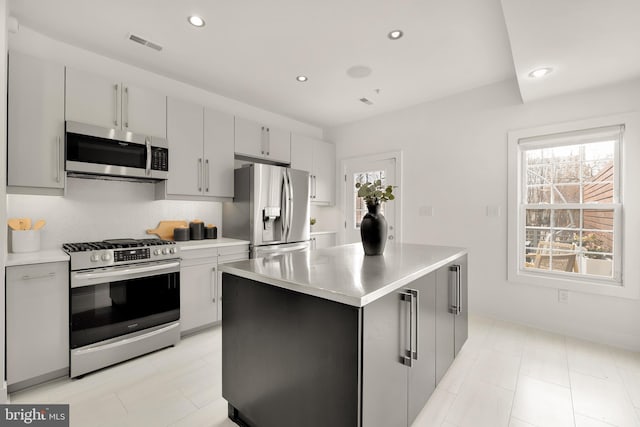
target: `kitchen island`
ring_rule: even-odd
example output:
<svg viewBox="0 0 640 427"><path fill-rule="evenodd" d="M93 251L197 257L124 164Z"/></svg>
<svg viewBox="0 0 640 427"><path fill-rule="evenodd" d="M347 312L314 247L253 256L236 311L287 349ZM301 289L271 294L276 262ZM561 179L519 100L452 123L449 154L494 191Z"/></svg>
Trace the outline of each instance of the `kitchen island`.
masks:
<svg viewBox="0 0 640 427"><path fill-rule="evenodd" d="M223 266L222 375L223 396L229 403L229 417L237 423L254 427L319 426L409 426L418 414L467 338L467 251L460 248L397 243L388 245L383 256L364 256L361 243L236 262Z"/></svg>

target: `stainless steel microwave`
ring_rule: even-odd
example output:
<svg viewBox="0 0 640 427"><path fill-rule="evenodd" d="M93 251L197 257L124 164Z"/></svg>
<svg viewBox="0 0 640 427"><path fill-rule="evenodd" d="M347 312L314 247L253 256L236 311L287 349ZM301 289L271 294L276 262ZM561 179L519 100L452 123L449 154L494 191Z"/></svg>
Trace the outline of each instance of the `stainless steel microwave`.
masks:
<svg viewBox="0 0 640 427"><path fill-rule="evenodd" d="M119 179L141 181L156 181L168 179L169 158L168 141L163 138L147 136L118 129L111 129L67 120L66 125L65 156L65 169L68 176L77 176L90 178Z"/></svg>

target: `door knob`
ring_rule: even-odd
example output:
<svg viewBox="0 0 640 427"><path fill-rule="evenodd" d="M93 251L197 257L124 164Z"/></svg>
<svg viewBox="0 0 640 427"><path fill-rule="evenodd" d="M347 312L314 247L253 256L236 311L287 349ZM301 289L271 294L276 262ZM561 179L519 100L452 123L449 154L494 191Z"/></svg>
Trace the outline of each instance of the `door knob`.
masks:
<svg viewBox="0 0 640 427"><path fill-rule="evenodd" d="M388 238L388 240L393 240L394 238L394 236L393 235L389 235Z"/></svg>

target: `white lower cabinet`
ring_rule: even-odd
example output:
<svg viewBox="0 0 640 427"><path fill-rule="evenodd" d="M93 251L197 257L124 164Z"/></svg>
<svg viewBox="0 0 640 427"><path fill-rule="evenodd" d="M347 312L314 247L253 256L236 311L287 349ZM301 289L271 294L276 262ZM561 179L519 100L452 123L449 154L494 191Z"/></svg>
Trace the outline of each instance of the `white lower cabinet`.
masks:
<svg viewBox="0 0 640 427"><path fill-rule="evenodd" d="M311 249L317 249L326 248L336 246L336 232L331 232L329 233L320 233L316 234L311 232Z"/></svg>
<svg viewBox="0 0 640 427"><path fill-rule="evenodd" d="M69 358L69 284L68 262L48 263L6 267L6 377L9 391L13 391L60 376L68 375Z"/></svg>
<svg viewBox="0 0 640 427"><path fill-rule="evenodd" d="M180 321L182 334L193 331L212 324L218 320L216 296L217 290L217 249L204 249L202 250L191 250L187 254L183 251L180 273Z"/></svg>
<svg viewBox="0 0 640 427"><path fill-rule="evenodd" d="M181 248L182 257L180 273L180 313L181 333L184 334L197 331L222 320L222 279L218 268L219 264L245 259L248 259L248 245L234 245L215 248L206 248L200 249L187 246Z"/></svg>

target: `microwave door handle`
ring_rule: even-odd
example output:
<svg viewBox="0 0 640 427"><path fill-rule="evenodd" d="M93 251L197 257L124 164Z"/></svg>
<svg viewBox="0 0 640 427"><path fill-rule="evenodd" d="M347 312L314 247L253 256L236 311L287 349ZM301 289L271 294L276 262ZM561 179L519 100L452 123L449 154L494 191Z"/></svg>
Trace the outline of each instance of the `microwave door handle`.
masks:
<svg viewBox="0 0 640 427"><path fill-rule="evenodd" d="M146 152L146 174L147 176L151 175L151 166L152 154L151 145L148 137L145 138Z"/></svg>

